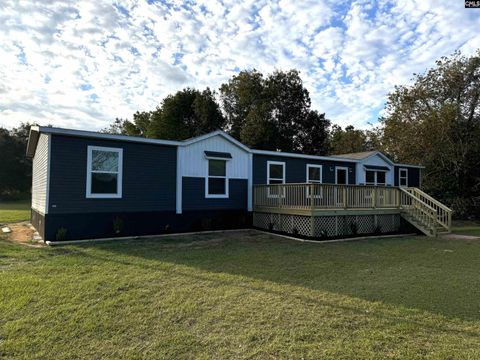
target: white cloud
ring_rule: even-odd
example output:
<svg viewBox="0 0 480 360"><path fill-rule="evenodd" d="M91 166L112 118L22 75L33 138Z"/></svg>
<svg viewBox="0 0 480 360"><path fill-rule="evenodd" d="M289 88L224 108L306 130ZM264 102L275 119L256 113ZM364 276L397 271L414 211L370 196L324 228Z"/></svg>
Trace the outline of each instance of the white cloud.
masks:
<svg viewBox="0 0 480 360"><path fill-rule="evenodd" d="M298 68L312 97L313 106L335 122L344 125L352 124L361 127L375 120L393 86L408 83L414 73L422 72L434 65L435 60L460 48L468 54L480 47L480 40L474 30L480 27L480 19L475 11L463 8L463 3L406 0L401 2L378 0L375 7L369 1L355 1L345 6L331 0L293 1L237 0L199 0L194 5L180 1L147 3L143 0L117 1L113 4L105 1L47 2L5 0L0 12L0 126L13 127L24 121L87 129L105 128L115 117L130 117L135 111L152 109L168 94L187 86L216 88L239 70L255 68L265 73L278 69Z"/></svg>

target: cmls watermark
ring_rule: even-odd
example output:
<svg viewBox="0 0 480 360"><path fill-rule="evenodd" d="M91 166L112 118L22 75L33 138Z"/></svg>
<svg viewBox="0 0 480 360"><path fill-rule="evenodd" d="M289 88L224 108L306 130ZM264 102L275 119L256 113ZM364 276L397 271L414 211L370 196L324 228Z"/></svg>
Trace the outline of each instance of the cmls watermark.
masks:
<svg viewBox="0 0 480 360"><path fill-rule="evenodd" d="M465 0L465 8L480 8L480 0Z"/></svg>

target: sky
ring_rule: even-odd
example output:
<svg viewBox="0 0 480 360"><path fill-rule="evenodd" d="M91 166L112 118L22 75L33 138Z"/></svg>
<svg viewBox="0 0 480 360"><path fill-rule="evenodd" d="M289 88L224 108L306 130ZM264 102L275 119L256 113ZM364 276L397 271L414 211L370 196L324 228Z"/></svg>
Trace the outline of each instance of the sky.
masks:
<svg viewBox="0 0 480 360"><path fill-rule="evenodd" d="M116 117L131 118L134 112L153 110L165 96L187 87L216 89L224 82L243 69L256 69L265 74L278 70L298 69L312 99L312 107L325 114L333 123L365 128L376 122L384 107L387 95L397 85L411 84L414 73L421 73L434 65L437 58L452 54L457 48L467 55L473 54L480 46L480 9L465 9L463 0L336 1L330 0L285 0L275 1L253 0L147 1L139 0L107 2L100 0L85 1L3 0L0 9L0 126L11 128L25 122L88 130L98 130L107 127Z"/></svg>

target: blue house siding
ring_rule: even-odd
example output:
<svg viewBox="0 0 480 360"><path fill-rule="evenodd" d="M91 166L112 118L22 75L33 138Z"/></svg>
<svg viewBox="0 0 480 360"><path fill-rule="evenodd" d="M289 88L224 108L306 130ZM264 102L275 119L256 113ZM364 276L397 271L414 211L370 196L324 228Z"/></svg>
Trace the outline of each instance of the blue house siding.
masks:
<svg viewBox="0 0 480 360"><path fill-rule="evenodd" d="M311 164L322 165L322 183L335 183L335 167L349 167L349 184L355 184L356 169L355 163L338 161L320 160L304 159L300 158L277 156L259 155L253 154L253 184L267 184L267 161L274 161L285 162L286 180L287 183L304 183L306 180L306 170L307 164Z"/></svg>
<svg viewBox="0 0 480 360"><path fill-rule="evenodd" d="M175 211L176 191L176 147L125 142L93 139L56 135L52 135L52 142L50 177L49 214L116 212L120 211L125 212L132 211L136 212L149 211ZM123 164L122 199L113 199L86 198L87 158L87 146L103 146L123 149Z"/></svg>
<svg viewBox="0 0 480 360"><path fill-rule="evenodd" d="M421 169L417 167L412 167L401 165L403 166L395 166L395 178L394 180L395 186L399 186L399 169L408 169L408 186L411 187L420 187L421 183Z"/></svg>
<svg viewBox="0 0 480 360"><path fill-rule="evenodd" d="M183 177L182 186L183 187L182 206L184 211L195 210L210 210L233 209L247 210L248 188L248 179L229 179L229 198L205 198L205 178L201 177Z"/></svg>

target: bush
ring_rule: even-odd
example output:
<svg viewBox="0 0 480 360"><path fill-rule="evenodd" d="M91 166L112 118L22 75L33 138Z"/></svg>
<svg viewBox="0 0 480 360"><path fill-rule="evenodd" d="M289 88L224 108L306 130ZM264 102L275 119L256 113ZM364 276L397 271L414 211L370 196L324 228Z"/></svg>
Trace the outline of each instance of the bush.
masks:
<svg viewBox="0 0 480 360"><path fill-rule="evenodd" d="M356 222L352 222L350 225L350 229L352 234L355 235L359 234L358 233L358 226Z"/></svg>
<svg viewBox="0 0 480 360"><path fill-rule="evenodd" d="M123 219L119 217L115 217L113 220L113 229L115 234L117 235L121 233L123 231L124 227L124 223Z"/></svg>
<svg viewBox="0 0 480 360"><path fill-rule="evenodd" d="M56 241L62 241L66 240L67 236L67 229L63 227L61 227L57 230L56 234L55 239L56 237Z"/></svg>

